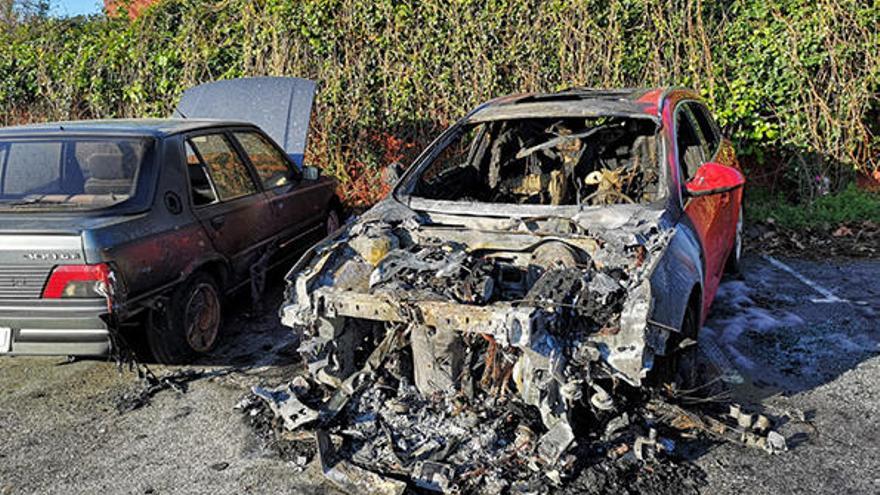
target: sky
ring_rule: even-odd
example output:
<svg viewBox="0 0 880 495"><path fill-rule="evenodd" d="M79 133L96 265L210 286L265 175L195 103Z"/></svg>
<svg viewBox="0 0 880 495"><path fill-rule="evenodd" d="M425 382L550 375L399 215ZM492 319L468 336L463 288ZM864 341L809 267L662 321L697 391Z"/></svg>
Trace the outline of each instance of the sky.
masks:
<svg viewBox="0 0 880 495"><path fill-rule="evenodd" d="M103 0L50 0L51 10L51 14L62 17L80 15L101 13L103 6Z"/></svg>

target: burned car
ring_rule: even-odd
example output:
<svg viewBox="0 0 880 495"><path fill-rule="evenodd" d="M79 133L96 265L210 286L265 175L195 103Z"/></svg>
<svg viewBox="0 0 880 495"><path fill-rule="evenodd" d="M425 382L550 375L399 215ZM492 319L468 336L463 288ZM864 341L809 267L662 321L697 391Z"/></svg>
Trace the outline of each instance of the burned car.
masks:
<svg viewBox="0 0 880 495"><path fill-rule="evenodd" d="M0 130L0 354L102 355L111 351L121 328L146 319L146 340L156 359L163 362L181 362L195 353L208 352L218 340L223 295L239 289L258 290L267 269L290 260L339 225L340 204L334 195L335 182L301 163L315 83L300 79L259 78L215 83L190 89L180 102L178 119L81 121L13 127Z"/></svg>
<svg viewBox="0 0 880 495"><path fill-rule="evenodd" d="M410 476L421 487L487 472L485 466L468 474L434 466L425 474L427 458L455 464L455 446L480 438L479 422L507 427L485 404L500 401L528 406L539 416L545 432L538 444L539 457L549 470L573 442L572 423L615 409L616 389L665 382L689 387L693 382L695 341L725 269L735 269L741 253L741 187L744 182L734 151L697 95L685 89L617 90L573 89L556 93L508 96L481 105L437 138L399 179L389 197L305 254L289 273L287 299L281 310L284 323L305 333L299 349L308 367L308 382L283 391L301 406L289 427L313 422L326 427L344 410L355 423L336 427L354 441L354 458L360 466ZM480 411L468 430L427 420L404 422L396 408L402 397L409 397L408 411L425 411L438 399L469 406L448 406L440 417L458 417L463 410ZM402 432L418 429L436 445L420 450ZM492 449L475 447L457 461L477 459ZM379 414L386 428L361 427ZM318 387L325 399L307 402Z"/></svg>

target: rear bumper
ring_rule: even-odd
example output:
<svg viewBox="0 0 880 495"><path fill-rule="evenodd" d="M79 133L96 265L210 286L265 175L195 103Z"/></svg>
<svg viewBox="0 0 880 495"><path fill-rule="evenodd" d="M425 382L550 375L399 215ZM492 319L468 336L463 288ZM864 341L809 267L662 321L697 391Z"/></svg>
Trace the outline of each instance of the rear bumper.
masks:
<svg viewBox="0 0 880 495"><path fill-rule="evenodd" d="M59 300L7 300L0 300L0 328L11 328L11 348L0 348L0 355L59 355L100 356L108 354L110 350L110 332L102 317L108 313L105 299Z"/></svg>

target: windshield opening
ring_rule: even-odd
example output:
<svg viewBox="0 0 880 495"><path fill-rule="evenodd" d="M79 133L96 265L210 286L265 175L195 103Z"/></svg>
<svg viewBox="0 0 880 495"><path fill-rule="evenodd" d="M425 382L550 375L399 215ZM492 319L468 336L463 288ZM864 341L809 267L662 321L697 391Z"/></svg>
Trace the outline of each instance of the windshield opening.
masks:
<svg viewBox="0 0 880 495"><path fill-rule="evenodd" d="M594 118L554 118L503 120L469 125L418 174L412 188L412 196L435 200L534 205L578 205L645 204L654 202L661 197L658 151L657 125L649 119L616 117Z"/></svg>
<svg viewBox="0 0 880 495"><path fill-rule="evenodd" d="M91 209L103 208L123 202L134 195L136 178L147 151L149 140L144 138L104 138L84 137L75 138L0 139L0 208L58 208Z"/></svg>

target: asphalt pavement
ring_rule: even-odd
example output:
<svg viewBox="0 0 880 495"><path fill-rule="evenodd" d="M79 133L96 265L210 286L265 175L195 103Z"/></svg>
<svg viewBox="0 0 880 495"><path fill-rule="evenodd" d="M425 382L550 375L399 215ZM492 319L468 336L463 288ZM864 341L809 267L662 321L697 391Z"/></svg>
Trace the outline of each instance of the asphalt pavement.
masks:
<svg viewBox="0 0 880 495"><path fill-rule="evenodd" d="M276 384L298 372L295 335L278 323L274 309L281 301L281 290L277 283L261 316L248 317L249 305L239 302L229 311L224 346L192 368L208 371L206 376L191 382L185 395L169 389L158 393L147 406L124 414L117 411L118 399L138 388L134 375L106 361L24 357L0 358L0 495L24 493L322 493L328 491L313 467L277 459L271 448L257 438L235 407L253 384ZM880 260L831 260L820 262L753 255L745 258L743 278L724 282L700 338L700 346L730 386L735 399L746 406L789 417L779 430L786 436L790 451L774 456L729 444L715 444L685 454L706 476L705 493L721 494L834 493L880 493L880 323ZM159 374L178 369L155 366Z"/></svg>

